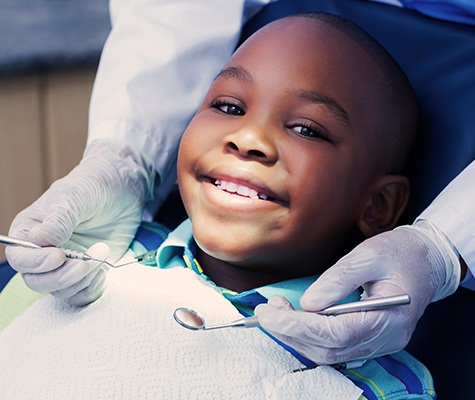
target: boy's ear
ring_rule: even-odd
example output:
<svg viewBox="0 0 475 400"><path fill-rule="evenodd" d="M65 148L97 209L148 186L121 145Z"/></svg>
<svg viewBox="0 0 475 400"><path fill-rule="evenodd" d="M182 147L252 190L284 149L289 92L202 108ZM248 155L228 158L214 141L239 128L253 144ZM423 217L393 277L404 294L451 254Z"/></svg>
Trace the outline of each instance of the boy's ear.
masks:
<svg viewBox="0 0 475 400"><path fill-rule="evenodd" d="M405 209L409 201L410 189L410 182L406 177L399 175L387 175L383 177L374 185L366 204L356 222L359 229L366 237L370 237L382 232L390 230L394 228Z"/></svg>

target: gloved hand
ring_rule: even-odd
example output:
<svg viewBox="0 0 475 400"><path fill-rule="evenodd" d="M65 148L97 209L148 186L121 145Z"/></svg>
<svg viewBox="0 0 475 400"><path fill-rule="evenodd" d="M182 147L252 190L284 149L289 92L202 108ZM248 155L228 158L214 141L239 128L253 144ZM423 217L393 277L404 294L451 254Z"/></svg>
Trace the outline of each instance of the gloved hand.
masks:
<svg viewBox="0 0 475 400"><path fill-rule="evenodd" d="M446 237L434 226L426 221L419 221L413 225L401 227L366 240L322 274L318 280L310 286L300 300L303 311L294 311L289 303L282 297L271 298L268 304L258 306L256 313L263 328L308 358L320 364L333 364L353 360L372 358L401 350L407 345L418 322L428 304L454 292L460 280L460 264L455 250ZM371 311L328 316L313 313L327 307L346 297L358 287L363 287L365 296L372 298L408 293L412 304L379 311Z"/></svg>
<svg viewBox="0 0 475 400"><path fill-rule="evenodd" d="M65 177L57 181L35 202L16 216L9 231L10 236L30 241L44 248L40 249L31 249L8 246L5 254L11 266L22 274L26 284L33 290L43 293L49 292L76 305L86 305L101 296L105 270L97 268L97 263L67 259L58 247L62 247L84 251L96 242L104 242L110 247L111 253L110 261L115 262L128 247L141 220L145 201L150 199L154 182L154 170L152 164L137 154L129 147L111 139L95 140L88 146L81 162Z"/></svg>

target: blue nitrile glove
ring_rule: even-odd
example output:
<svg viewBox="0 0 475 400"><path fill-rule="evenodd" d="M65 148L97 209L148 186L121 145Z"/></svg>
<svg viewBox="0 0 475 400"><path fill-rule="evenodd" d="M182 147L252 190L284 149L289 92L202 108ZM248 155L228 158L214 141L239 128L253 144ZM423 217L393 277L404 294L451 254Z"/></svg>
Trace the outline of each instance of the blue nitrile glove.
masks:
<svg viewBox="0 0 475 400"><path fill-rule="evenodd" d="M62 247L84 251L97 242L105 242L110 248L110 261L115 262L127 249L141 220L145 202L151 198L155 172L151 162L134 152L129 146L110 139L100 139L92 142L87 148L81 162L65 177L56 181L38 200L17 215L11 226L9 236L27 240L46 248L40 249L31 249L9 246L6 250L7 259L12 267L22 274L26 284L33 290L43 293L49 292L76 305L85 305L95 300L101 295L104 279L104 268L98 268L97 263L67 259L58 247Z"/></svg>
<svg viewBox="0 0 475 400"><path fill-rule="evenodd" d="M419 221L413 225L401 227L366 240L324 273L301 297L301 306L306 312L292 310L291 306L282 298L271 299L268 304L259 306L256 310L261 326L308 358L320 364L334 364L352 360L372 358L401 350L407 345L419 319L430 302L440 299L454 292L460 280L460 266L458 256L450 242L437 228L427 221ZM379 311L371 311L328 316L319 315L313 312L321 310L344 298L360 286L364 287L364 295L373 298L408 293L412 304Z"/></svg>

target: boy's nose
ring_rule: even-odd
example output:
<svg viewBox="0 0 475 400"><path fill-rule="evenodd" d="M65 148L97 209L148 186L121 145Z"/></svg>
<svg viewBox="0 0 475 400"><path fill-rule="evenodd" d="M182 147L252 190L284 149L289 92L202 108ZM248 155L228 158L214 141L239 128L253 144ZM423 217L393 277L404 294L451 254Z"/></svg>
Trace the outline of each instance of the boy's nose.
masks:
<svg viewBox="0 0 475 400"><path fill-rule="evenodd" d="M274 163L277 159L277 150L273 141L266 133L259 129L251 129L245 128L226 136L224 145L226 150L239 156L246 159L251 159L265 163Z"/></svg>

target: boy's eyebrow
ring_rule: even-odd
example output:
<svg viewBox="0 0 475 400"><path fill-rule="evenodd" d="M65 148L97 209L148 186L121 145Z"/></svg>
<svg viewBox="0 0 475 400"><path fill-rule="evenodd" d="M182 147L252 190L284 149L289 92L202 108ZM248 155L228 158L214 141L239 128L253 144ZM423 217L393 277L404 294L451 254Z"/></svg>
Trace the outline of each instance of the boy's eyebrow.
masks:
<svg viewBox="0 0 475 400"><path fill-rule="evenodd" d="M342 125L347 128L351 128L350 120L348 114L342 106L333 98L329 96L316 91L303 90L299 90L294 93L299 99L309 103L322 104L326 106L329 110Z"/></svg>
<svg viewBox="0 0 475 400"><path fill-rule="evenodd" d="M226 78L232 78L237 79L243 82L250 83L254 83L254 81L252 75L245 69L239 66L235 66L233 67L229 67L222 70L220 72L216 77L215 80L216 80L223 77Z"/></svg>
<svg viewBox="0 0 475 400"><path fill-rule="evenodd" d="M294 93L289 93L295 96L301 100L306 102L325 105L329 110L342 125L347 128L351 128L350 118L345 110L336 100L329 96L316 91L306 90L298 90ZM246 83L254 83L252 75L244 68L240 66L232 66L224 69L216 76L215 81L221 78L231 78L239 80Z"/></svg>

